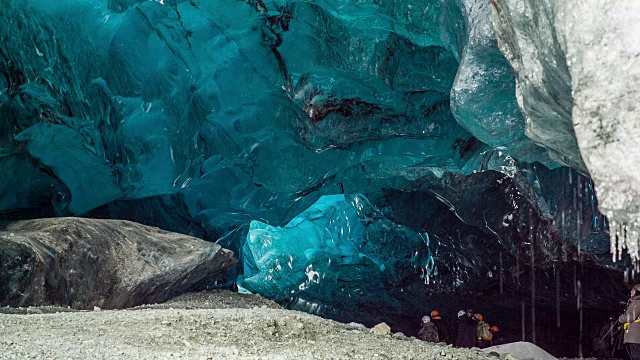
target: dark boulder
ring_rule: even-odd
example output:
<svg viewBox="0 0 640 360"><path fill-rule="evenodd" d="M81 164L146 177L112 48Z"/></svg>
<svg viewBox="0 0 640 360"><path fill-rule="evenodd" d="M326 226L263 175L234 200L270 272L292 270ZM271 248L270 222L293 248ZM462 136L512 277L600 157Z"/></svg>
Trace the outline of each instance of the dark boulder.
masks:
<svg viewBox="0 0 640 360"><path fill-rule="evenodd" d="M21 221L0 227L0 306L15 306L59 305L82 309L90 309L96 306L107 309L128 307L148 303L162 302L187 291L201 289L212 283L216 276L237 263L232 252L216 244L181 234L173 233L127 221L74 218L53 218Z"/></svg>

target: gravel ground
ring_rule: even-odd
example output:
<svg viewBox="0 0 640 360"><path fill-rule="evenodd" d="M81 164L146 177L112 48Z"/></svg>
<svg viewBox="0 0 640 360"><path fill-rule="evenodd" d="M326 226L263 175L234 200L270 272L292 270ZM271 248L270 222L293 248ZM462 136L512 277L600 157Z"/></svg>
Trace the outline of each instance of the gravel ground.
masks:
<svg viewBox="0 0 640 360"><path fill-rule="evenodd" d="M259 308L282 309L280 305L273 301L265 298L257 294L246 295L226 290L215 290L208 291L189 293L180 296L161 304L145 305L133 309L173 309L177 308L182 309L227 309L231 308L254 309Z"/></svg>
<svg viewBox="0 0 640 360"><path fill-rule="evenodd" d="M168 303L127 310L58 313L0 314L0 359L188 359L441 359L498 360L497 356L474 350L453 349L449 346L429 344L400 334L377 336L359 324L342 324L304 313L280 309L274 303L254 295L240 295L229 292L211 292L185 295Z"/></svg>
<svg viewBox="0 0 640 360"><path fill-rule="evenodd" d="M245 295L226 290L212 290L199 292L189 293L179 296L164 303L144 305L129 309L130 310L153 309L223 309L234 308L251 309L260 308L281 309L282 307L273 301L256 294L250 295ZM65 312L80 312L84 310L75 310L68 307L43 306L41 307L22 307L18 308L6 307L0 307L0 314L39 314Z"/></svg>

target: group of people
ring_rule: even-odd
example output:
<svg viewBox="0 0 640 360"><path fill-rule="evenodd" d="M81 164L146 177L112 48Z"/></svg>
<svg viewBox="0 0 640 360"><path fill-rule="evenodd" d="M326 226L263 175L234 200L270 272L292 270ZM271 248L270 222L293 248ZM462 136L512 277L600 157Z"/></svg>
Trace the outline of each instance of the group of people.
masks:
<svg viewBox="0 0 640 360"><path fill-rule="evenodd" d="M422 317L422 327L417 336L422 340L435 343L442 342L462 348L469 348L476 347L483 348L503 343L503 339L498 334L499 330L498 326L492 326L485 322L482 314L469 310L458 311L457 337L452 343L448 326L443 321L438 310L433 310L430 315ZM612 317L609 321L594 329L593 342L593 350L599 358L607 359L613 357L617 346L615 339L619 337L621 343L625 344L629 360L640 360L640 283L632 288L625 312L616 319Z"/></svg>
<svg viewBox="0 0 640 360"><path fill-rule="evenodd" d="M460 310L457 315L458 319L458 331L456 341L454 345L457 347L466 348L478 347L481 348L489 347L494 345L494 339L499 331L498 326L494 325L492 326L488 323L484 321L483 315L475 312L471 309L467 310Z"/></svg>
<svg viewBox="0 0 640 360"><path fill-rule="evenodd" d="M453 343L447 326L443 321L438 310L433 310L430 315L422 317L422 327L418 334L419 338L424 341L436 343L441 342L452 344L457 347L466 348L478 347L481 348L492 346L499 330L498 326L492 326L484 321L483 315L470 310L460 310L458 313L457 337Z"/></svg>

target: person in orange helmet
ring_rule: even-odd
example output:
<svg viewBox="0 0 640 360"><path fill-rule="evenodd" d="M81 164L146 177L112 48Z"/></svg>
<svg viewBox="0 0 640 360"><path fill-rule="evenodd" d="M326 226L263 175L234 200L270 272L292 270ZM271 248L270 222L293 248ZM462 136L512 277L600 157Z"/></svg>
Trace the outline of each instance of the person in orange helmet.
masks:
<svg viewBox="0 0 640 360"><path fill-rule="evenodd" d="M494 325L490 327L490 330L492 334L492 339L491 346L504 344L506 342L503 336L501 335L499 327L495 325Z"/></svg>
<svg viewBox="0 0 640 360"><path fill-rule="evenodd" d="M439 341L442 342L449 344L451 340L449 336L448 326L444 323L438 310L433 310L430 315L432 322L436 325L438 332L439 337Z"/></svg>

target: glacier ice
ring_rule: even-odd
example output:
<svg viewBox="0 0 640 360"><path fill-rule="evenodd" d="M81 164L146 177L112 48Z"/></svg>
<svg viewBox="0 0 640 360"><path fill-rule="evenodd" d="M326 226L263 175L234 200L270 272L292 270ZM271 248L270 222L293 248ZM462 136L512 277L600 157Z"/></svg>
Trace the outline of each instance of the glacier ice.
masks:
<svg viewBox="0 0 640 360"><path fill-rule="evenodd" d="M639 81L638 32L640 9L637 4L625 1L522 1L498 0L494 3L494 21L502 50L518 75L517 89L519 102L528 119L527 135L556 152L558 160L589 174L594 181L598 196L600 210L609 218L611 230L611 253L621 255L626 248L635 260L640 259L640 241L638 223L640 212L640 175L636 165L638 161L637 141L640 131L636 115L637 93L635 89ZM537 25L534 29L527 22L535 17Z"/></svg>
<svg viewBox="0 0 640 360"><path fill-rule="evenodd" d="M451 38L459 37L454 51L460 62L455 81L451 89L452 111L459 123L480 140L494 147L508 147L511 154L521 160L531 162L538 161L553 167L554 163L548 159L543 149L525 136L525 120L517 104L515 96L515 80L513 71L504 56L499 50L490 17L491 6L488 1L465 0L451 1L443 0L443 5L448 10L443 12L443 21L448 22L457 17L461 24L448 31Z"/></svg>
<svg viewBox="0 0 640 360"><path fill-rule="evenodd" d="M557 3L553 0L533 1L520 2L500 1L493 2L494 23L500 47L517 75L516 94L520 106L527 119L526 124L526 135L534 141L546 147L551 157L582 172L586 172L573 129L571 109L573 105L571 89L571 78L567 68L566 59L559 42L563 39L555 35L554 28L557 19L565 16L554 7L548 5ZM536 28L531 27L528 13L536 14Z"/></svg>
<svg viewBox="0 0 640 360"><path fill-rule="evenodd" d="M434 270L428 247L428 235L416 233L385 218L361 194L347 198L343 195L324 196L281 228L255 221L251 223L244 248L245 263L243 287L281 301L287 298L299 298L316 303L351 306L351 298L357 295L356 303L377 303L375 299L390 291L398 292L402 284L401 279L407 275L400 272L412 267L413 255L425 256L425 276L431 276Z"/></svg>
<svg viewBox="0 0 640 360"><path fill-rule="evenodd" d="M612 263L608 255L607 222L597 208L617 210L606 197L599 205L594 193L605 180L595 172L596 190L586 174L595 160L582 154L581 128L571 118L573 75L563 64L565 50L545 43L547 35L531 34L531 39L543 49L539 60L508 51L510 22L492 29L489 0L348 1L102 0L26 1L0 0L0 174L0 218L76 215L133 220L214 241L237 252L244 264L224 280L242 279L246 287L305 309L322 304L325 316L352 311L348 304L379 304L378 308L362 305L365 313L386 307L399 314L421 308L425 293L477 292L496 287L502 272L505 287L518 295L526 282L524 264L533 254L541 271L586 258L601 267L617 270L629 263ZM554 290L541 287L537 296L551 298ZM506 276L499 264L520 269ZM314 236L298 238L303 228ZM346 278L343 288L331 285Z"/></svg>

